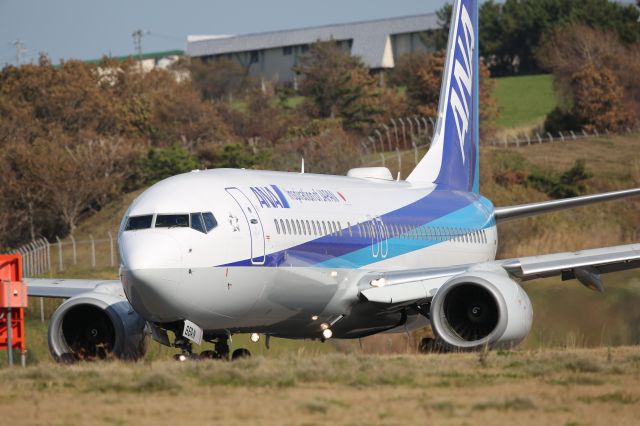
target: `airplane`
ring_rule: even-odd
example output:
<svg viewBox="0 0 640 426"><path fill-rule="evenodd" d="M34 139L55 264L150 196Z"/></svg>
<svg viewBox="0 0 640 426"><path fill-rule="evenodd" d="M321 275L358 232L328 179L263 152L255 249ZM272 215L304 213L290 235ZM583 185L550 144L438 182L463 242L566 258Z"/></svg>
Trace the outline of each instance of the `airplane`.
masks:
<svg viewBox="0 0 640 426"><path fill-rule="evenodd" d="M47 331L51 355L60 362L113 356L137 360L144 355L148 333L158 342L179 349L178 359L197 357L232 359L250 355L244 347L229 354L229 340L233 334L248 333L255 342L262 336L296 339L355 339L379 333L405 333L431 325L437 347L456 350L510 347L522 341L532 328L532 304L520 283L537 278L559 276L564 280L575 279L590 289L602 291L601 274L640 267L640 243L566 253L497 260L498 223L593 203L640 195L640 188L523 205L496 207L479 192L478 1L458 0L454 3L436 126L430 149L405 180L394 179L388 169L381 167L354 168L344 176L249 170L220 169L195 171L171 177L151 186L135 199L123 217L118 236L120 263L119 280L27 279L29 296L67 298L53 314ZM192 345L211 342L214 349L195 355Z"/></svg>

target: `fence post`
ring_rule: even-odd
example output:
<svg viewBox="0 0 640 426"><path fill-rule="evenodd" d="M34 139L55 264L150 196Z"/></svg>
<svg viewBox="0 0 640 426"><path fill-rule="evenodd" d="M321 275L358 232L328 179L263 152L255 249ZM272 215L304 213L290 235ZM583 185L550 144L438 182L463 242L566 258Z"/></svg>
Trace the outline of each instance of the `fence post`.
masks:
<svg viewBox="0 0 640 426"><path fill-rule="evenodd" d="M95 251L95 241L92 235L90 234L89 236L91 244L91 258L92 268L95 268L96 266Z"/></svg>
<svg viewBox="0 0 640 426"><path fill-rule="evenodd" d="M413 125L413 123L411 119L409 118L407 118L407 122L409 123L411 137L412 141L416 139L414 132Z"/></svg>
<svg viewBox="0 0 640 426"><path fill-rule="evenodd" d="M515 137L516 147L519 148L520 146L520 140L518 136Z"/></svg>
<svg viewBox="0 0 640 426"><path fill-rule="evenodd" d="M389 127L385 124L383 124L387 137L388 147L389 147L389 151L392 151L393 149L391 142L390 132Z"/></svg>
<svg viewBox="0 0 640 426"><path fill-rule="evenodd" d="M416 166L418 163L418 149L416 143L412 141L412 144L414 152L414 162Z"/></svg>
<svg viewBox="0 0 640 426"><path fill-rule="evenodd" d="M406 131L406 127L404 122L402 118L400 118L398 119L401 125L402 129L403 142L403 146L406 148L408 145L407 146Z"/></svg>
<svg viewBox="0 0 640 426"><path fill-rule="evenodd" d="M530 135L528 132L526 135L527 145L531 145L531 142Z"/></svg>
<svg viewBox="0 0 640 426"><path fill-rule="evenodd" d="M576 140L576 136L574 132L575 131L570 131L571 135L573 140Z"/></svg>
<svg viewBox="0 0 640 426"><path fill-rule="evenodd" d="M394 129L394 133L396 142L396 146L400 145L399 144L399 140L397 126L395 121L393 118L390 120L392 124Z"/></svg>
<svg viewBox="0 0 640 426"><path fill-rule="evenodd" d="M37 250L37 246L34 241L30 243L29 242L30 254L30 260L32 268L32 272L34 275L38 275L39 273L38 256Z"/></svg>
<svg viewBox="0 0 640 426"><path fill-rule="evenodd" d="M76 265L77 265L77 257L76 242L75 237L74 239L73 235L70 235L70 238L72 242L73 260L73 264Z"/></svg>
<svg viewBox="0 0 640 426"><path fill-rule="evenodd" d="M427 121L425 117L422 117L421 120L423 121L425 128L425 144L427 141L429 136L428 127ZM433 136L433 131L432 134Z"/></svg>
<svg viewBox="0 0 640 426"><path fill-rule="evenodd" d="M375 141L373 137L369 136L368 138L373 148L374 153L377 153L377 149L375 145Z"/></svg>
<svg viewBox="0 0 640 426"><path fill-rule="evenodd" d="M386 165L386 160L383 152L380 153L380 154L382 161L382 166L385 167Z"/></svg>
<svg viewBox="0 0 640 426"><path fill-rule="evenodd" d="M109 240L110 244L110 266L113 267L115 262L114 261L114 252L113 239L112 235L110 231L108 231Z"/></svg>
<svg viewBox="0 0 640 426"><path fill-rule="evenodd" d="M537 139L539 144L542 144L542 139L539 133L537 131L536 133Z"/></svg>
<svg viewBox="0 0 640 426"><path fill-rule="evenodd" d="M401 153L398 147L396 145L396 150L398 162L398 174L402 173L401 172L402 162L402 158Z"/></svg>
<svg viewBox="0 0 640 426"><path fill-rule="evenodd" d="M420 121L418 117L416 116L414 116L414 118L417 128L418 133L418 137L419 139L422 135Z"/></svg>
<svg viewBox="0 0 640 426"><path fill-rule="evenodd" d="M376 128L375 133L378 135L380 143L380 151L381 153L384 152L384 145L383 138L381 132L377 129Z"/></svg>
<svg viewBox="0 0 640 426"><path fill-rule="evenodd" d="M58 249L59 270L59 271L63 271L64 269L63 260L62 247L62 243L58 236L56 236L57 243Z"/></svg>
<svg viewBox="0 0 640 426"><path fill-rule="evenodd" d="M41 275L42 273L43 275L46 271L47 262L46 255L46 247L43 240L41 238L38 242L40 254Z"/></svg>
<svg viewBox="0 0 640 426"><path fill-rule="evenodd" d="M589 136L585 129L582 129L582 133L585 138L588 138Z"/></svg>
<svg viewBox="0 0 640 426"><path fill-rule="evenodd" d="M504 145L506 149L508 146L508 141L506 136L504 136Z"/></svg>
<svg viewBox="0 0 640 426"><path fill-rule="evenodd" d="M553 138L551 134L551 133L548 132L547 134L550 142L553 142Z"/></svg>
<svg viewBox="0 0 640 426"><path fill-rule="evenodd" d="M597 128L594 128L594 133L596 137L599 137L599 134Z"/></svg>
<svg viewBox="0 0 640 426"><path fill-rule="evenodd" d="M565 142L565 138L562 132L560 130L559 135L560 137L562 142Z"/></svg>
<svg viewBox="0 0 640 426"><path fill-rule="evenodd" d="M51 273L52 269L51 264L51 246L47 239L45 238L43 238L44 242L46 246L46 250L47 262L48 273Z"/></svg>
<svg viewBox="0 0 640 426"><path fill-rule="evenodd" d="M40 297L40 315L41 323L44 323L45 318L44 317L44 298L42 297Z"/></svg>

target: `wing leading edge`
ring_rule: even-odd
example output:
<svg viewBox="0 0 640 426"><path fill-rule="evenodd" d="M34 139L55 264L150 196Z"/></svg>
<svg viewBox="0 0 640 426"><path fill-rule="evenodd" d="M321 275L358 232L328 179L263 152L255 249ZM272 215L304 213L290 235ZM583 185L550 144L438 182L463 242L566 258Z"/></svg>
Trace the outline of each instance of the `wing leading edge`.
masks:
<svg viewBox="0 0 640 426"><path fill-rule="evenodd" d="M640 188L603 193L550 201L495 208L495 217L497 222L501 223L506 221L570 208L583 206L594 203L631 197L640 196Z"/></svg>
<svg viewBox="0 0 640 426"><path fill-rule="evenodd" d="M27 290L29 296L42 297L65 298L70 298L80 294L94 290L99 286L116 284L121 286L120 280L97 280L75 279L52 279L26 278Z"/></svg>
<svg viewBox="0 0 640 426"><path fill-rule="evenodd" d="M444 268L391 272L382 272L369 281L369 287L360 291L361 296L365 301L390 305L407 305L415 303L421 304L434 296L440 286L452 277L476 270L499 268L507 272L511 277L524 281L555 276L561 276L563 280L576 279L588 288L597 291L603 291L600 274L640 268L640 244L631 244L611 247L502 260Z"/></svg>

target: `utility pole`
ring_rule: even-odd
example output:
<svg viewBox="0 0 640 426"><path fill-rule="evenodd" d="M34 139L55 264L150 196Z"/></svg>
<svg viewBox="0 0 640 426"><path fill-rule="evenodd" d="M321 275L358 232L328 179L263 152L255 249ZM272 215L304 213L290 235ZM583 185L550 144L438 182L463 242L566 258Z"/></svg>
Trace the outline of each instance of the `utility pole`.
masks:
<svg viewBox="0 0 640 426"><path fill-rule="evenodd" d="M144 35L148 34L148 30L147 33L140 29L138 29L132 33L133 40L134 44L134 48L137 53L139 62L140 69L141 73L143 71L143 67L142 63L143 57L142 40Z"/></svg>
<svg viewBox="0 0 640 426"><path fill-rule="evenodd" d="M16 50L16 66L19 67L23 61L23 58L27 51L25 45L24 41L17 39L12 43L14 46Z"/></svg>

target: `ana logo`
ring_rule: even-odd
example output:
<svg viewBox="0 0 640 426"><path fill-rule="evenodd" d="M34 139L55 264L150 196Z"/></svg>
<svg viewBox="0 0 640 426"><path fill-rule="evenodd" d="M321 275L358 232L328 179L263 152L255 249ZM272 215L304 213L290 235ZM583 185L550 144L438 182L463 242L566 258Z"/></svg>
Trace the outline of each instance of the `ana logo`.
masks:
<svg viewBox="0 0 640 426"><path fill-rule="evenodd" d="M452 89L451 91L450 102L457 129L462 156L463 164L465 161L464 146L469 127L470 108L473 73L472 63L475 46L474 29L466 7L462 5L459 19L457 35L457 47L455 51L452 77L456 78L454 83L453 78L451 82Z"/></svg>
<svg viewBox="0 0 640 426"><path fill-rule="evenodd" d="M291 208L287 200L281 190L275 185L271 185L270 187L249 187L254 194L258 200L261 206L268 208Z"/></svg>

